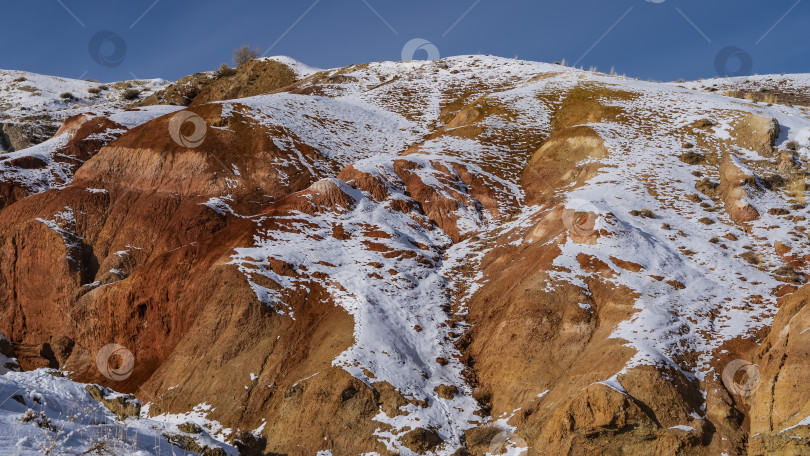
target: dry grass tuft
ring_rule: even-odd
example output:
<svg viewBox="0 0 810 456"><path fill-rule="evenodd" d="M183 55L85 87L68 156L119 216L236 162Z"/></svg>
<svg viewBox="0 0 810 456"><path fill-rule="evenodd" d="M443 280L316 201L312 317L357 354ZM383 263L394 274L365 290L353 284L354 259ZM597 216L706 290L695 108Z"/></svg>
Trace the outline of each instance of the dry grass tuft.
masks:
<svg viewBox="0 0 810 456"><path fill-rule="evenodd" d="M706 157L702 154L694 151L690 151L683 154L679 157L682 162L692 165L697 165L702 164L706 162Z"/></svg>
<svg viewBox="0 0 810 456"><path fill-rule="evenodd" d="M634 210L630 211L630 215L651 219L656 219L657 217L655 213L652 210L644 208L646 209L636 210Z"/></svg>
<svg viewBox="0 0 810 456"><path fill-rule="evenodd" d="M771 215L777 215L775 216L784 215L789 215L790 213L791 212L787 209L781 208L772 208L768 210L768 214Z"/></svg>

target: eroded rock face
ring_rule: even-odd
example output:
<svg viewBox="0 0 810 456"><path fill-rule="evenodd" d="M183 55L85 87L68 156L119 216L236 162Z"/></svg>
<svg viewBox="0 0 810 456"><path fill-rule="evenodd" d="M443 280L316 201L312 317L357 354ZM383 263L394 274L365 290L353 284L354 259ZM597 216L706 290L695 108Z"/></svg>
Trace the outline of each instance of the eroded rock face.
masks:
<svg viewBox="0 0 810 456"><path fill-rule="evenodd" d="M3 178L0 182L0 209L11 204L20 199L50 186L68 183L74 171L106 142L98 137L110 131L123 131L123 127L104 117L93 117L80 115L67 120L57 133L57 137L32 150L0 156L0 174Z"/></svg>
<svg viewBox="0 0 810 456"><path fill-rule="evenodd" d="M778 142L779 129L791 139L810 123L777 106L763 116L727 99L547 65L490 58L458 58L429 63L373 64L317 73L305 79L279 62L258 62L229 78L207 82L182 111L166 110L136 124L118 124L112 116L83 116L66 121L50 154L26 153L2 161L0 187L8 202L0 210L0 330L9 337L22 368L59 367L76 379L136 395L152 418L195 410L232 431L220 437L236 445L275 454L364 454L498 454L509 448L527 448L527 454L791 454L804 448L810 411L800 402L806 383L806 276L810 246L804 227L804 155ZM742 390L722 374L739 360L756 365L761 378L755 390ZM201 119L205 139L191 145L176 139L198 134L186 124L174 132L176 115ZM180 97L177 86L155 97L161 103ZM267 86L248 83L267 71ZM98 357L116 343L116 356ZM40 169L39 180L23 178Z"/></svg>
<svg viewBox="0 0 810 456"><path fill-rule="evenodd" d="M795 454L806 450L806 442L808 437L806 425L802 425L810 407L810 399L803 392L808 379L808 369L810 360L806 338L807 336L810 288L805 287L796 293L782 300L780 309L768 336L761 344L755 360L758 366L759 382L749 399L751 440L749 450L750 454Z"/></svg>

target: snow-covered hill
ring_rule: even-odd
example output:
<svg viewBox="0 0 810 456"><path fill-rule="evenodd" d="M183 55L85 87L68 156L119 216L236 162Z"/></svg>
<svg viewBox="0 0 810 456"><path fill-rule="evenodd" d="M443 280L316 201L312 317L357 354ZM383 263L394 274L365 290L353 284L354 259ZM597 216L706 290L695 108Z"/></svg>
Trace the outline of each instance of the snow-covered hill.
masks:
<svg viewBox="0 0 810 456"><path fill-rule="evenodd" d="M780 75L761 75L725 78L716 78L684 83L678 85L703 91L761 102L805 106L810 106L810 98L808 94L810 90L810 74L784 74Z"/></svg>
<svg viewBox="0 0 810 456"><path fill-rule="evenodd" d="M430 62L384 62L320 71L286 58L274 57L295 76L258 64L233 75L193 80L210 102L193 101L188 108L154 106L123 112L113 96L108 105L70 106L52 94L40 102L24 99L14 78L12 113L18 117L25 107L62 119L89 111L80 125L100 122L83 136L79 126L32 148L0 156L0 182L26 191L0 212L0 327L21 350L17 357L24 369L51 362L77 381L117 386L147 402L141 415L111 427L166 444L186 420L207 428L199 442L214 447L208 436L233 445L246 435L264 451L286 454L565 454L569 453L664 454L739 454L795 450L807 436L810 408L800 368L808 358L790 344L810 329L801 299L810 269L810 238L806 232L810 115L799 101L809 94L806 75L768 76L674 84L652 83L547 64L484 56L462 56ZM54 406L30 413L56 414L72 394L101 414L82 385L35 370L5 374L18 390L41 381ZM122 384L97 373L95 353L112 342L133 352L134 371ZM90 448L94 431L68 420L65 429L44 432L71 450ZM737 361L762 366L744 395L725 371ZM199 143L178 142L177 113L195 121L205 134ZM228 93L250 93L254 73L275 72L267 94L233 99ZM28 451L38 445L34 416L15 445ZM793 93L788 104L728 92L771 93ZM3 410L6 428L25 416L26 403ZM138 444L126 447L157 455L156 448ZM50 312L61 316L47 323L35 317ZM63 157L85 157L64 169ZM59 345L48 358L37 347ZM77 92L85 82L63 81ZM159 90L166 83L153 80L148 90ZM186 82L153 99L165 99ZM46 165L26 169L34 158ZM82 141L104 139L82 149Z"/></svg>
<svg viewBox="0 0 810 456"><path fill-rule="evenodd" d="M0 151L17 150L44 141L54 134L64 120L90 109L96 109L102 112L111 112L122 109L140 98L144 98L167 85L168 81L156 79L152 80L134 80L109 84L41 75L22 71L0 70Z"/></svg>
<svg viewBox="0 0 810 456"><path fill-rule="evenodd" d="M135 416L117 417L115 413L92 396L85 385L76 383L66 378L58 371L39 370L31 372L11 372L3 375L0 408L0 426L4 431L0 448L0 455L36 456L48 454L107 454L141 456L164 454L201 454L206 446L210 452L220 448L221 454L238 454L236 449L218 442L211 437L217 430L209 426L196 428L185 424L193 420L194 413L187 416L166 416L155 419ZM182 445L172 445L167 436L181 443L185 437L200 444L198 451L183 451ZM127 397L96 387L96 391L104 391L106 400L114 401L119 398L130 401Z"/></svg>

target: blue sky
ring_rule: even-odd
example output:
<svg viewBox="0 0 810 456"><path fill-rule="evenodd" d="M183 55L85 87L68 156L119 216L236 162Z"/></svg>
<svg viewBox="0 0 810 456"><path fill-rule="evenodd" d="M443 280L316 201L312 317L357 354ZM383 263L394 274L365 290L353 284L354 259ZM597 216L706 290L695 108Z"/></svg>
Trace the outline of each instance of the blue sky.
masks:
<svg viewBox="0 0 810 456"><path fill-rule="evenodd" d="M403 47L415 37L432 43L441 56L482 53L547 62L563 60L608 72L613 66L617 72L646 79L670 80L712 77L719 73L777 73L810 72L810 0L725 0L709 1L687 0L563 0L551 1L529 0L300 0L296 1L114 0L0 0L3 22L0 33L4 45L0 55L0 68L106 81L156 77L175 79L194 72L211 70L230 60L232 49L243 44L259 47L270 55L288 55L313 66L327 68L372 61L401 59ZM419 51L414 57L425 58L428 52Z"/></svg>

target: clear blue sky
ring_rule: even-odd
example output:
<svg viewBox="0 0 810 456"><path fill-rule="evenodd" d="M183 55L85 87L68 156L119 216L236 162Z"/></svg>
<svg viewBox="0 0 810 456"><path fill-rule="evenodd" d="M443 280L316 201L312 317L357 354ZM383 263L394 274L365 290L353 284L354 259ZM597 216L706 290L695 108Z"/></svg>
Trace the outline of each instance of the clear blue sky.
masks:
<svg viewBox="0 0 810 456"><path fill-rule="evenodd" d="M618 72L647 79L670 80L716 76L718 53L732 45L739 49L725 52L720 67L729 72L772 73L810 72L810 0L613 0L406 0L328 0L266 1L230 0L0 0L2 49L0 53L0 67L78 78L83 77L105 81L157 77L173 79L196 72L210 70L230 60L232 49L243 44L260 47L270 55L288 55L313 66L325 68L379 60L400 60L404 44L417 37L434 43L441 56L482 53L547 62L563 60L607 72L613 66Z"/></svg>

